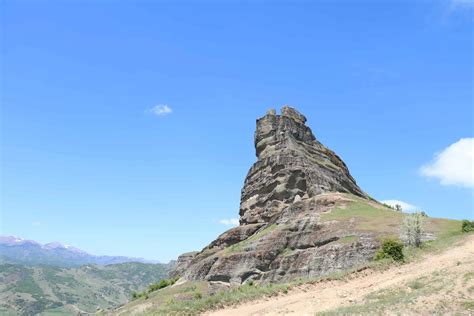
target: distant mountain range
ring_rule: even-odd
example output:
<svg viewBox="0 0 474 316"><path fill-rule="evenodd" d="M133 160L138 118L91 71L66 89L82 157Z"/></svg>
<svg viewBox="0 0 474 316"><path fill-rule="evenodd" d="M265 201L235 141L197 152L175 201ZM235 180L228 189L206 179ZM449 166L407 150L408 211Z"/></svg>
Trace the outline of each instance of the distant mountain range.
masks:
<svg viewBox="0 0 474 316"><path fill-rule="evenodd" d="M173 264L148 264L132 262L104 266L86 265L76 268L63 268L45 265L29 266L6 263L0 264L0 315L88 315L100 309L104 310L118 306L127 302L131 299L132 291L143 291L151 283L155 283L168 276L169 270L173 268Z"/></svg>
<svg viewBox="0 0 474 316"><path fill-rule="evenodd" d="M0 236L0 263L10 263L21 264L30 266L43 265L48 265L67 268L73 267L77 267L88 264L94 264L102 266L130 262L153 263L159 263L156 261L152 261L141 258L137 258L121 256L102 256L92 255L82 250L72 246L62 244L57 242L53 242L45 244L41 244L35 241L25 239L15 236Z"/></svg>

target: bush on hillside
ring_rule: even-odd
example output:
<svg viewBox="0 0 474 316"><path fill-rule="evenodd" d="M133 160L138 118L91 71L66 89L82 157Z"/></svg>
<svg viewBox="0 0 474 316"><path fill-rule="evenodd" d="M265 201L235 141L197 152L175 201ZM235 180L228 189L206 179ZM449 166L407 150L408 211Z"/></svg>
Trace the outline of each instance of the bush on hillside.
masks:
<svg viewBox="0 0 474 316"><path fill-rule="evenodd" d="M158 283L150 284L148 287L148 292L150 293L166 287L173 285L179 278L180 277L175 277L177 278L169 279L163 279Z"/></svg>
<svg viewBox="0 0 474 316"><path fill-rule="evenodd" d="M142 298L148 299L149 297L147 292L146 291L142 292L137 292L133 291L132 294L132 300L134 300L144 297Z"/></svg>
<svg viewBox="0 0 474 316"><path fill-rule="evenodd" d="M416 212L411 214L407 214L404 219L402 226L402 232L406 238L407 244L411 246L419 247L421 244L421 239L423 232L423 216L421 212Z"/></svg>
<svg viewBox="0 0 474 316"><path fill-rule="evenodd" d="M164 288L170 285L171 284L170 280L166 279L163 279L162 281L161 279L159 283L150 284L148 287L148 292L153 292L160 289Z"/></svg>
<svg viewBox="0 0 474 316"><path fill-rule="evenodd" d="M467 232L474 231L474 221L464 220L463 219L461 228L462 232Z"/></svg>
<svg viewBox="0 0 474 316"><path fill-rule="evenodd" d="M176 277L172 279L163 279L159 281L161 282L150 284L147 291L139 292L132 292L132 299L134 300L143 297L148 300L148 294L172 285L180 278Z"/></svg>
<svg viewBox="0 0 474 316"><path fill-rule="evenodd" d="M380 260L386 258L391 258L396 261L403 261L404 257L403 250L404 245L402 244L404 243L399 240L395 239L385 239L382 243L381 247L374 257L374 260Z"/></svg>

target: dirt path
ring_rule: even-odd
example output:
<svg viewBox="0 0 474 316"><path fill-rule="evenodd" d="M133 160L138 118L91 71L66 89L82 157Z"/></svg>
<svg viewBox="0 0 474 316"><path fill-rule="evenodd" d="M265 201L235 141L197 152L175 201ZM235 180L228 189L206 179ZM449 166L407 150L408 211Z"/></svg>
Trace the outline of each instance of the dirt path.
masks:
<svg viewBox="0 0 474 316"><path fill-rule="evenodd" d="M318 312L332 310L341 307L368 303L367 295L371 294L392 291L398 295L402 294L411 299L404 302L391 302L389 307L385 309L382 301L380 311L384 313L399 313L401 308L409 313L429 313L430 309L434 311L442 310L450 312L462 305L461 313L474 315L474 310L470 311L474 302L474 236L469 236L464 242L441 253L427 255L420 260L384 271L368 271L359 273L346 280L324 282L299 286L287 294L260 300L220 310L210 312L206 314L215 316L222 315L238 316L247 315L279 315L283 314L306 315L313 315ZM409 285L411 281L413 289L424 287L419 291L420 295L413 295L413 290ZM425 283L416 284L416 280L421 280Z"/></svg>

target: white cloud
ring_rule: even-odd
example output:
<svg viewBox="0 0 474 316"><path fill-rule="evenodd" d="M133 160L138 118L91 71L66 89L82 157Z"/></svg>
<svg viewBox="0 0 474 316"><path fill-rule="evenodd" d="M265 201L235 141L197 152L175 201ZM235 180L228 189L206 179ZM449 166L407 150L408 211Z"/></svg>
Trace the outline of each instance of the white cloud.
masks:
<svg viewBox="0 0 474 316"><path fill-rule="evenodd" d="M164 116L172 113L172 109L167 105L159 104L161 105L157 105L148 110L148 112L158 116Z"/></svg>
<svg viewBox="0 0 474 316"><path fill-rule="evenodd" d="M402 207L402 211L407 212L413 212L421 210L416 206L406 202L398 200L393 199L391 200L387 200L379 201L393 207L398 204L399 205Z"/></svg>
<svg viewBox="0 0 474 316"><path fill-rule="evenodd" d="M441 185L453 185L465 187L474 188L474 138L462 138L457 142L449 146L435 156L433 161L421 167L420 171L423 176L439 178Z"/></svg>
<svg viewBox="0 0 474 316"><path fill-rule="evenodd" d="M239 224L239 219L237 218L232 218L228 219L225 219L219 220L219 224L220 223L227 226L238 226Z"/></svg>
<svg viewBox="0 0 474 316"><path fill-rule="evenodd" d="M33 223L32 221L32 226L40 226L41 224L42 223L38 221L34 221Z"/></svg>

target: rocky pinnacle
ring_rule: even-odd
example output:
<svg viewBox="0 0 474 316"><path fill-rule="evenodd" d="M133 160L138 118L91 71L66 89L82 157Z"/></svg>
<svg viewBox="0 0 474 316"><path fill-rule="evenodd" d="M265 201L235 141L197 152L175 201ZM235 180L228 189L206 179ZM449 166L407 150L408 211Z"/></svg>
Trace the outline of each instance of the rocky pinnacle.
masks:
<svg viewBox="0 0 474 316"><path fill-rule="evenodd" d="M261 223L267 222L282 210L284 206L292 203L296 200L310 197L327 192L343 192L369 198L357 185L344 162L332 151L320 143L306 124L306 117L293 108L284 105L281 110L281 115L277 115L275 110L269 110L265 116L257 120L257 125L255 135L255 147L258 160L250 169L247 176L241 193L240 224Z"/></svg>
<svg viewBox="0 0 474 316"><path fill-rule="evenodd" d="M221 283L243 283L249 280L258 280L262 282L273 282L288 281L296 278L319 276L337 272L356 266L371 259L378 246L378 242L373 235L355 229L354 225L348 225L337 221L321 222L321 214L329 211L336 205L344 205L356 199L370 203L374 203L357 185L343 161L333 152L317 141L311 130L306 124L306 118L292 107L284 106L281 110L281 114L277 115L275 110L271 110L263 117L257 120L255 143L257 162L250 168L241 193L240 216L240 225L225 232L198 253L179 256L177 267L171 276L179 276L184 280L198 280L217 281ZM348 236L355 242L337 242Z"/></svg>

